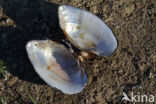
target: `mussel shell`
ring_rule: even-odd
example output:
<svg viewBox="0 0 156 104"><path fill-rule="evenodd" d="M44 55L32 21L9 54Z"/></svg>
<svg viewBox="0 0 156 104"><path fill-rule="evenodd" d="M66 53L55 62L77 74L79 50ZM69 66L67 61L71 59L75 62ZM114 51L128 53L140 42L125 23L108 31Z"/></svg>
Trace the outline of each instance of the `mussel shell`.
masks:
<svg viewBox="0 0 156 104"><path fill-rule="evenodd" d="M73 94L78 93L83 90L87 82L87 76L83 68L81 67L80 66L78 61L68 49L62 45L57 43L50 40L45 40L37 41L39 40L34 40L27 43L26 48L28 55L29 58L35 70L43 80L47 83L52 87L54 87L60 90L64 93L69 94Z"/></svg>
<svg viewBox="0 0 156 104"><path fill-rule="evenodd" d="M91 51L96 54L102 56L106 56L110 55L114 52L117 47L117 41L113 33L109 27L99 18L95 15L91 13L81 9L74 7L65 5L61 5L58 10L60 26L68 40L78 48L82 50Z"/></svg>

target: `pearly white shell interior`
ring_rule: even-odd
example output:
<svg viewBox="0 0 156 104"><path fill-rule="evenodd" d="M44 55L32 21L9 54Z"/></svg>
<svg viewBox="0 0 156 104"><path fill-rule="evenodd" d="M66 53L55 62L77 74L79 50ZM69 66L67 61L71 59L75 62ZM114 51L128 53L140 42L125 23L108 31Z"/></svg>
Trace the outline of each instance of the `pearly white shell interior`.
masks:
<svg viewBox="0 0 156 104"><path fill-rule="evenodd" d="M113 33L109 27L99 18L93 14L84 10L70 6L65 5L61 5L63 6L60 6L58 12L59 16L60 26L69 40L78 48L85 50L90 50L94 52L98 55L102 56L106 56L110 55L114 52L117 47L117 41Z"/></svg>
<svg viewBox="0 0 156 104"><path fill-rule="evenodd" d="M64 46L52 41L48 40L42 40L40 41L34 40L27 43L26 48L28 55L29 58L35 70L45 82L46 82L52 87L54 87L58 89L67 94L74 94L79 92L82 91L86 84L87 80L87 76L83 68L80 67L78 62L76 58L74 57L72 53L67 50Z"/></svg>

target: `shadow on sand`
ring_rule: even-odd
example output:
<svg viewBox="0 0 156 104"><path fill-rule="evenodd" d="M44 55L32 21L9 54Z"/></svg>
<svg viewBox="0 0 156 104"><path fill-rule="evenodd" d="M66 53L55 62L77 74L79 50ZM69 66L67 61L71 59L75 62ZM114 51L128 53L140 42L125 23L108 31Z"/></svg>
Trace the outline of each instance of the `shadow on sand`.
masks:
<svg viewBox="0 0 156 104"><path fill-rule="evenodd" d="M45 84L39 77L35 72L27 56L26 50L25 47L26 43L31 40L44 39L56 39L60 40L63 37L61 29L59 27L58 15L57 13L58 5L41 0L1 0L0 2L0 6L2 6L4 14L13 20L17 26L15 29L13 26L5 27L7 26L0 26L0 59L3 60L6 65L9 72L14 75L19 77L20 79L39 84ZM3 17L0 20L1 21L7 21L7 18Z"/></svg>

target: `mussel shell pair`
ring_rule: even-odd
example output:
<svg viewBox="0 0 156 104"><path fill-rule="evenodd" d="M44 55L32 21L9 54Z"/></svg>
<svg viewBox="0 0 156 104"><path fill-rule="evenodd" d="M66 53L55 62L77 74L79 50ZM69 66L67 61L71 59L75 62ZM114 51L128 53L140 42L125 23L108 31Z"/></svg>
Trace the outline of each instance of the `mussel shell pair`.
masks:
<svg viewBox="0 0 156 104"><path fill-rule="evenodd" d="M63 45L50 40L33 40L29 42L28 42L26 46L26 51L27 49L28 56L35 70L45 82L46 82L52 87L54 87L60 90L64 93L69 94L73 94L78 93L83 90L87 82L87 76L85 70L79 64L79 60ZM115 37L111 30L103 21L93 14L84 10L73 7L71 6L63 5L58 8L59 20L61 29L63 30L67 39L77 48L84 51L89 54L89 52L91 52L97 55L102 56L107 56L112 54L115 50L117 46L117 42Z"/></svg>

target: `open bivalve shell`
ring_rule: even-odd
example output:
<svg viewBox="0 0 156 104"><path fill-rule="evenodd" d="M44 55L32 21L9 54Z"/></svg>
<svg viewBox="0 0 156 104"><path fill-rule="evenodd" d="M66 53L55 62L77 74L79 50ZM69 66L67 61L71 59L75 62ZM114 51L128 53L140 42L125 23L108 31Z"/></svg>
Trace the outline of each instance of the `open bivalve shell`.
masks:
<svg viewBox="0 0 156 104"><path fill-rule="evenodd" d="M58 10L60 26L61 28L64 32L68 40L78 48L82 50L84 50L92 52L100 56L106 56L110 55L114 52L117 47L117 41L113 33L109 27L99 18L93 14L84 10L70 6L65 5L61 5Z"/></svg>
<svg viewBox="0 0 156 104"><path fill-rule="evenodd" d="M83 68L81 67L80 66L78 61L74 56L67 48L62 45L52 41L48 40L42 40L40 41L34 40L27 43L26 48L28 55L29 58L35 70L45 82L46 82L52 87L54 87L60 90L64 93L69 94L73 94L78 93L83 90L84 86L85 87L87 80L87 76Z"/></svg>

